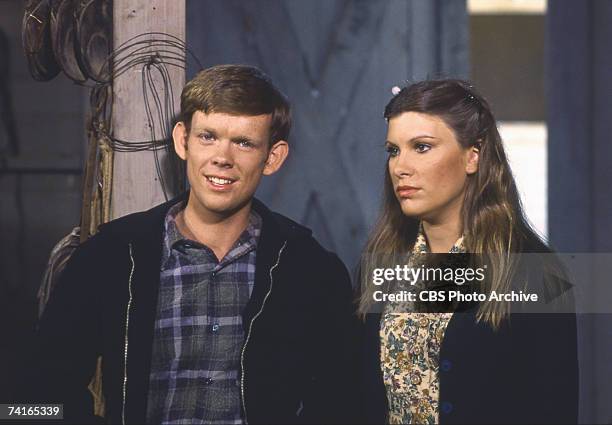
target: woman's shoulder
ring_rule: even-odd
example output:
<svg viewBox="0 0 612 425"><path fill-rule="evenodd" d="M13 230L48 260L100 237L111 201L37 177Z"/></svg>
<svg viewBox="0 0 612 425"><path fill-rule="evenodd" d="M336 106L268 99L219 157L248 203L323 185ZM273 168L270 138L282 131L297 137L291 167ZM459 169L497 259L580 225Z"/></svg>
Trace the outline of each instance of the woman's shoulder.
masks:
<svg viewBox="0 0 612 425"><path fill-rule="evenodd" d="M535 235L528 235L523 239L521 249L521 253L534 253L550 254L554 253L553 249L545 242Z"/></svg>

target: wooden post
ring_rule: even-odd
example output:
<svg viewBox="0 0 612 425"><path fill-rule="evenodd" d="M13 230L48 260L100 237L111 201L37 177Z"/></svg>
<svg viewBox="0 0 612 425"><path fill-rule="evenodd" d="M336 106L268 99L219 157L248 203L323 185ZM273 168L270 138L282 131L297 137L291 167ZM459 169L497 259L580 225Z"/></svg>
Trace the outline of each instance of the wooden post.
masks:
<svg viewBox="0 0 612 425"><path fill-rule="evenodd" d="M115 152L114 158L111 209L111 217L116 218L135 212L145 210L164 201L164 195L156 169L154 153L150 150L141 152ZM149 32L166 33L185 41L185 0L113 0L113 40L115 49L123 43L137 35ZM113 89L113 111L112 124L114 137L121 140L138 142L152 139L146 113L142 81L143 63L130 68L114 80ZM180 93L185 81L184 69L174 66L168 66L174 99L175 112L178 111ZM157 131L157 139L161 138L161 129L170 124L165 122L159 122L159 117L154 113L155 126ZM161 83L161 79L154 75L157 90L163 97L165 89ZM158 151L158 158L162 164L168 161L163 151ZM155 112L154 102L149 92L149 104ZM171 195L170 182L166 182L168 197ZM164 38L160 34L149 37Z"/></svg>

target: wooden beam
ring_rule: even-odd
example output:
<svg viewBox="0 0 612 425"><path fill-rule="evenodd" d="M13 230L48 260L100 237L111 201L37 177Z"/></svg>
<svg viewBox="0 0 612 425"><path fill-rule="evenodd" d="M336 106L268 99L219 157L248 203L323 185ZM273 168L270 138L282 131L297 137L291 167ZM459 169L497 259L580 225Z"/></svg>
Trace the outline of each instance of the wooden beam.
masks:
<svg viewBox="0 0 612 425"><path fill-rule="evenodd" d="M156 168L154 153L150 150L141 152L115 152L112 190L111 213L112 219L134 212L145 210L165 200L164 194ZM115 48L136 36L149 32L166 33L185 41L185 0L113 0L113 40ZM113 114L112 125L114 138L131 142L151 140L151 132L146 113L142 79L144 64L141 63L131 67L116 78L113 84ZM172 87L175 113L178 111L180 93L185 81L184 69L174 66L167 66ZM150 91L148 104L152 108L157 137L161 139L161 129L168 126L167 122L161 122L155 111L155 104ZM163 85L158 72L152 72L156 89L163 98L167 89ZM168 157L163 151L158 151L158 157L163 169L167 169ZM171 182L166 181L167 196L172 196ZM141 39L168 39L159 35L151 35ZM121 62L115 61L115 72L121 66ZM153 55L158 49L146 47Z"/></svg>

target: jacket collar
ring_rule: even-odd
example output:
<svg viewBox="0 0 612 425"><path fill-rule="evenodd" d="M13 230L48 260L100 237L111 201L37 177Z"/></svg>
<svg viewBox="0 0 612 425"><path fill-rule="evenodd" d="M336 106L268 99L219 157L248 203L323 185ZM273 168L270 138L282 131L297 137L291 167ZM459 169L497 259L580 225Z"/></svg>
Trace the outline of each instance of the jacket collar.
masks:
<svg viewBox="0 0 612 425"><path fill-rule="evenodd" d="M189 198L189 190L171 200L154 207L147 211L128 215L104 224L100 226L99 230L129 242L150 241L162 238L156 234L162 233L164 220L169 209L178 202L185 201ZM266 233L274 239L280 239L287 240L308 237L312 234L311 230L280 214L272 212L259 199L253 198L251 207L261 216Z"/></svg>

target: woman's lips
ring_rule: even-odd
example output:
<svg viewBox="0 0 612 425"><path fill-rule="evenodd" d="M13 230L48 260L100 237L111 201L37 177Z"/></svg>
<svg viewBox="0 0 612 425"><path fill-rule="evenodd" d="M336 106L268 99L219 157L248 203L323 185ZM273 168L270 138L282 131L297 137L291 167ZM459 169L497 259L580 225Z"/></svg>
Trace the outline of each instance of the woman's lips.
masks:
<svg viewBox="0 0 612 425"><path fill-rule="evenodd" d="M408 198L410 197L420 190L420 188L409 186L399 186L396 188L396 192L400 198Z"/></svg>

